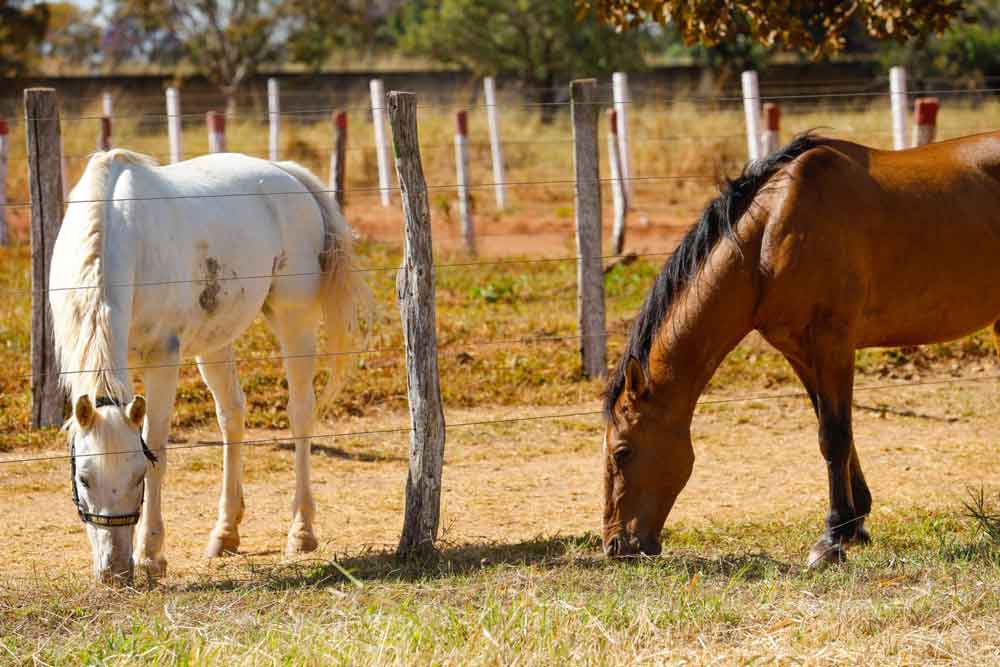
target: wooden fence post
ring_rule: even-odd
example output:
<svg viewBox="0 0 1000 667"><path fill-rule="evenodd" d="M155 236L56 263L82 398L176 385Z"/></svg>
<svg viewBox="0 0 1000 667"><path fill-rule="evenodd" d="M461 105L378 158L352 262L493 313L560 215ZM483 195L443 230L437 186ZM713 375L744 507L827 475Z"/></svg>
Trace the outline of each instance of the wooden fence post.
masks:
<svg viewBox="0 0 1000 667"><path fill-rule="evenodd" d="M10 242L6 216L6 184L8 167L9 145L9 128L6 119L0 117L0 245L6 245Z"/></svg>
<svg viewBox="0 0 1000 667"><path fill-rule="evenodd" d="M166 90L166 103L169 145L170 163L176 163L182 160L181 140L182 130L182 118L181 114L179 93L177 89L169 86Z"/></svg>
<svg viewBox="0 0 1000 667"><path fill-rule="evenodd" d="M484 77L484 93L490 140L495 194L497 208L502 211L505 207L505 194L504 169L496 97L495 81L493 77Z"/></svg>
<svg viewBox="0 0 1000 667"><path fill-rule="evenodd" d="M602 256L601 192L599 173L599 155L597 137L597 83L595 79L584 79L571 82L571 110L574 146L576 234L578 261L578 310L583 374L588 377L603 377L606 373L606 346L605 313Z"/></svg>
<svg viewBox="0 0 1000 667"><path fill-rule="evenodd" d="M915 99L915 122L913 132L913 146L921 146L934 142L936 131L936 120L939 107L939 98L931 97Z"/></svg>
<svg viewBox="0 0 1000 667"><path fill-rule="evenodd" d="M279 161L280 121L280 100L279 83L277 79L272 78L267 79L267 89L269 116L269 160L274 161Z"/></svg>
<svg viewBox="0 0 1000 667"><path fill-rule="evenodd" d="M390 178L386 143L384 118L385 102L384 86L381 79L371 79L370 84L370 90L372 109L372 117L377 161L379 186L382 206L386 207L390 205Z"/></svg>
<svg viewBox="0 0 1000 667"><path fill-rule="evenodd" d="M895 150L907 149L906 132L907 109L908 105L907 95L906 72L903 66L895 66L890 69L890 95L893 135L893 146Z"/></svg>
<svg viewBox="0 0 1000 667"><path fill-rule="evenodd" d="M329 188L334 193L337 204L343 213L345 205L345 189L347 137L347 113L343 111L333 112L334 144L331 154Z"/></svg>
<svg viewBox="0 0 1000 667"><path fill-rule="evenodd" d="M111 117L106 115L101 117L100 122L100 134L98 140L98 150L103 151L107 151L111 149L112 123Z"/></svg>
<svg viewBox="0 0 1000 667"><path fill-rule="evenodd" d="M608 152L614 212L614 221L612 235L613 254L621 254L624 248L626 221L628 206L628 192L623 179L621 165L620 145L618 137L617 111L612 108L607 110L608 124Z"/></svg>
<svg viewBox="0 0 1000 667"><path fill-rule="evenodd" d="M628 117L631 100L626 72L614 72L612 76L612 85L613 105L616 112L617 133L616 138L619 142L618 154L620 161L620 170L625 190L630 196L633 192L633 185L631 179L631 170L628 129Z"/></svg>
<svg viewBox="0 0 1000 667"><path fill-rule="evenodd" d="M29 186L31 201L32 313L31 352L32 425L36 428L61 425L64 414L64 397L59 385L51 316L48 303L49 271L52 253L63 215L63 202L59 108L56 90L49 88L31 88L24 91L25 124L29 167Z"/></svg>
<svg viewBox="0 0 1000 667"><path fill-rule="evenodd" d="M761 104L757 71L747 70L742 73L741 80L745 117L748 149L748 160L752 161L761 158L760 104Z"/></svg>
<svg viewBox="0 0 1000 667"><path fill-rule="evenodd" d="M405 246L403 263L397 276L397 291L405 343L409 404L412 430L404 525L397 552L401 557L432 550L439 524L441 483L445 435L445 424L441 399L437 357L435 287L430 213L427 191L420 156L416 114L416 94L394 91L389 94L388 107L397 175L400 183L405 224Z"/></svg>
<svg viewBox="0 0 1000 667"><path fill-rule="evenodd" d="M763 107L764 122L765 128L761 137L762 156L769 155L780 148L780 109L775 103L765 103Z"/></svg>
<svg viewBox="0 0 1000 667"><path fill-rule="evenodd" d="M225 128L225 114L215 111L208 111L206 114L206 122L208 133L209 153L218 153L226 151Z"/></svg>
<svg viewBox="0 0 1000 667"><path fill-rule="evenodd" d="M467 251L472 255L476 255L475 235L468 188L468 119L466 110L459 110L456 115L455 154L458 204L462 234Z"/></svg>

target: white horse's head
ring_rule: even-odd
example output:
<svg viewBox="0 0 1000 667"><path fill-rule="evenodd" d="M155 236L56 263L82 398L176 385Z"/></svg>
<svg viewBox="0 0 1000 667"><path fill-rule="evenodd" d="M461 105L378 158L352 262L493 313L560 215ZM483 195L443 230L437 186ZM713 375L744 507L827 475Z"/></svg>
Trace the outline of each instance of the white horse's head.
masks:
<svg viewBox="0 0 1000 667"><path fill-rule="evenodd" d="M72 484L74 500L92 546L93 570L98 582L110 584L127 584L131 582L133 567L132 551L133 529L139 518L143 500L146 465L156 460L146 447L141 435L141 428L146 409L145 400L137 395L125 408L105 397L99 398L95 408L88 395L82 395L74 402L73 417L68 424L72 462Z"/></svg>

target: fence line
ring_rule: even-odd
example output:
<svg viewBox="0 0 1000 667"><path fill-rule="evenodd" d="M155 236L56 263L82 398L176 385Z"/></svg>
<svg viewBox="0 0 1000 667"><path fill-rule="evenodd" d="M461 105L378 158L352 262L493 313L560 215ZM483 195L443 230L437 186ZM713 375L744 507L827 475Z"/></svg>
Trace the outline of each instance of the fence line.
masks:
<svg viewBox="0 0 1000 667"><path fill-rule="evenodd" d="M907 388L921 386L935 386L1000 380L1000 374L976 377L948 378L897 383L887 383L855 386L853 390L857 392ZM452 423L445 424L446 429L509 423L602 415L604 410L585 411ZM804 390L788 392L703 399L697 402L696 407L724 404L798 398L809 398ZM134 454L135 450L116 451L69 455L65 454L9 459L0 459L0 465L33 463L99 456ZM342 438L374 435L407 433L412 430L406 426L392 428L319 434L307 437L313 439ZM254 446L292 442L296 439L289 436L232 442L227 444ZM224 442L200 442L165 446L170 451L224 446Z"/></svg>

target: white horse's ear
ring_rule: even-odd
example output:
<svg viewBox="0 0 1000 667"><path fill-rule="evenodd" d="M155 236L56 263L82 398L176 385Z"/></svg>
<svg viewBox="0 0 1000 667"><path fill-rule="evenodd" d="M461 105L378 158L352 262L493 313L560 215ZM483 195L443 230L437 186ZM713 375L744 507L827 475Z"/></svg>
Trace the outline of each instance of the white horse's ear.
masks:
<svg viewBox="0 0 1000 667"><path fill-rule="evenodd" d="M80 428L87 429L93 424L96 414L88 394L82 394L76 401L74 407L74 416L76 421Z"/></svg>
<svg viewBox="0 0 1000 667"><path fill-rule="evenodd" d="M129 420L137 429L141 428L146 412L146 400L140 395L136 395L126 408L126 413Z"/></svg>

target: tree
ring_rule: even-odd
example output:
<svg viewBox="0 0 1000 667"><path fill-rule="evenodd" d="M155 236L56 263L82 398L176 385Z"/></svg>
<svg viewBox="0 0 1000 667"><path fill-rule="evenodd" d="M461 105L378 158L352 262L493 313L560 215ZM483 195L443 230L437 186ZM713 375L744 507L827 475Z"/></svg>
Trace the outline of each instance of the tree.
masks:
<svg viewBox="0 0 1000 667"><path fill-rule="evenodd" d="M543 120L551 120L555 109L549 104L557 99L556 86L579 74L589 75L639 67L643 63L639 38L635 35L624 36L586 16L578 23L573 0L443 0L425 7L416 2L403 22L402 47L412 53L424 55L443 63L459 65L479 75L510 74L532 90L535 101L542 103Z"/></svg>
<svg viewBox="0 0 1000 667"><path fill-rule="evenodd" d="M36 57L38 47L45 37L50 18L49 6L44 3L29 5L18 0L0 0L0 76L14 76L24 73Z"/></svg>
<svg viewBox="0 0 1000 667"><path fill-rule="evenodd" d="M965 4L964 0L946 0L935 2L923 0L856 0L849 2L838 0L782 0L775 2L767 0L575 0L580 18L593 17L620 30L635 28L650 20L675 26L687 44L701 43L710 46L731 38L738 32L736 16L745 17L747 34L760 44L808 52L815 57L838 53L845 47L845 36L853 21L860 21L870 36L880 39L893 39L902 43L914 38L921 39L944 30L961 14Z"/></svg>
<svg viewBox="0 0 1000 667"><path fill-rule="evenodd" d="M40 47L41 55L48 59L52 59L61 65L84 66L93 66L99 63L102 28L96 22L96 11L84 9L77 5L69 2L57 2L49 4L50 14L50 21L46 36Z"/></svg>

